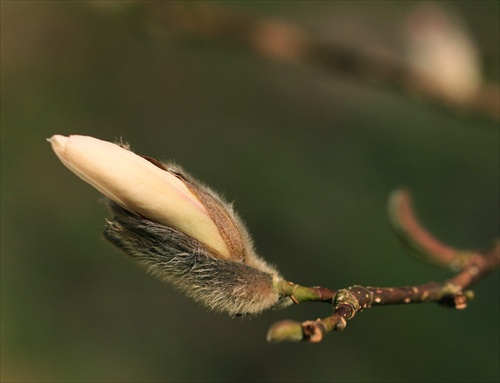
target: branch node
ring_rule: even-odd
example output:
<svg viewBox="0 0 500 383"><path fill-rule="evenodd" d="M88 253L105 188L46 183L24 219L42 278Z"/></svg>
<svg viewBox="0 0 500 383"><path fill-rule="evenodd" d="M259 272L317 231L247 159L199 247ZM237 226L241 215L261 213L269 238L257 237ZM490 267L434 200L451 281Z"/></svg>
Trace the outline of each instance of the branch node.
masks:
<svg viewBox="0 0 500 383"><path fill-rule="evenodd" d="M462 287L448 281L443 287L441 291L441 299L437 302L443 306L461 310L466 308L469 302L474 296L473 291L469 290L463 291Z"/></svg>
<svg viewBox="0 0 500 383"><path fill-rule="evenodd" d="M357 311L361 309L359 302L355 295L348 289L340 289L335 296L333 300L334 312L339 315L345 319L349 319L353 318Z"/></svg>
<svg viewBox="0 0 500 383"><path fill-rule="evenodd" d="M443 286L442 291L443 296L448 295L459 295L463 294L462 287L455 284L451 282L448 282Z"/></svg>

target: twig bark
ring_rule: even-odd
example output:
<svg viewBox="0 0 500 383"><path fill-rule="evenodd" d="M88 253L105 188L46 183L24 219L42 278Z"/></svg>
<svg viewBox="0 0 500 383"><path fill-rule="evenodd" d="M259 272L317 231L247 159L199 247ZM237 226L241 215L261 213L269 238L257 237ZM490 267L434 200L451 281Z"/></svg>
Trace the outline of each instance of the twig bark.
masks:
<svg viewBox="0 0 500 383"><path fill-rule="evenodd" d="M403 242L417 253L424 254L424 259L445 267L460 271L450 279L442 282L429 282L421 285L393 287L354 286L336 291L319 287L308 288L285 281L274 287L284 296L288 296L296 303L311 301L330 302L333 307L333 314L325 318L300 322L287 320L276 323L269 329L267 340L271 342L290 341L306 341L314 343L321 341L326 334L332 331L341 331L345 329L348 320L352 319L357 313L374 306L417 303L435 303L455 309L465 309L468 303L474 296L472 291L468 289L498 267L500 263L500 241L484 251L458 251L441 243L426 231L417 220L411 208L409 195L402 190L393 194L390 200L391 221Z"/></svg>

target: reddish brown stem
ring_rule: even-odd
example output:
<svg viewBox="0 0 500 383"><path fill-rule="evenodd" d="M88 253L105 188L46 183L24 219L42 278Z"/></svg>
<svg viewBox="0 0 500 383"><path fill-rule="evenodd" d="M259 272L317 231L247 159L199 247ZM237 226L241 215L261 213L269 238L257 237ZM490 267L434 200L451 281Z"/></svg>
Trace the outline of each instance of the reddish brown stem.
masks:
<svg viewBox="0 0 500 383"><path fill-rule="evenodd" d="M387 287L354 286L336 291L319 287L312 288L300 286L288 281L282 281L275 286L282 295L291 297L295 303L310 301L323 301L332 298L333 314L325 318L300 323L291 321L278 322L270 328L267 340L276 342L284 340L305 341L315 343L321 341L325 335L331 331L340 331L345 329L348 320L352 319L357 313L373 306L432 302L456 309L464 309L473 297L472 291L466 290L500 266L500 241L496 242L492 247L482 252L466 251L459 251L441 243L418 222L411 207L408 193L400 191L393 194L390 201L390 214L393 226L401 239L422 258L435 264L459 271L455 276L443 282L429 282L424 284L411 286Z"/></svg>

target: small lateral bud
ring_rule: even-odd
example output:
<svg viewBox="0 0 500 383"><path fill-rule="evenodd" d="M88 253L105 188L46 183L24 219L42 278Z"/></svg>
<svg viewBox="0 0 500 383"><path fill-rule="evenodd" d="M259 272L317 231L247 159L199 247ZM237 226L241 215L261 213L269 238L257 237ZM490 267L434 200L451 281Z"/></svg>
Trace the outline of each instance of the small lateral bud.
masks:
<svg viewBox="0 0 500 383"><path fill-rule="evenodd" d="M232 315L252 313L257 313L274 306L284 307L284 303L274 286L276 279L281 279L276 270L256 255L249 235L233 208L216 193L190 176L179 167L171 164L164 164L152 158L140 156L121 146L91 137L74 135L67 137L55 135L48 140L59 159L74 173L109 198L109 205L116 216L104 228L104 237L148 269L151 273L175 286L196 300L215 310L228 312Z"/></svg>

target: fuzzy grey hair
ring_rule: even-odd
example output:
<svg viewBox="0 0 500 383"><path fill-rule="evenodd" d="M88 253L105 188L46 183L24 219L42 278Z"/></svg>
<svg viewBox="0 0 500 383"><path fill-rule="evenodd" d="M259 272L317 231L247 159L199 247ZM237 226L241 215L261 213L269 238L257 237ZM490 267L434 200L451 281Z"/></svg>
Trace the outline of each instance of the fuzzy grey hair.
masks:
<svg viewBox="0 0 500 383"><path fill-rule="evenodd" d="M231 220L239 234L242 257L238 255L228 260L217 256L208 246L180 231L149 220L128 211L111 201L107 202L114 214L114 218L107 222L103 233L105 238L143 266L153 275L171 284L195 300L214 310L226 312L232 315L256 314L272 307L281 307L289 304L288 300L281 299L273 285L273 278L279 278L277 271L256 255L249 235L242 223L230 204L225 203L220 196L207 187L199 183L176 166L156 164L185 181L187 186L196 193L205 204L217 204Z"/></svg>

